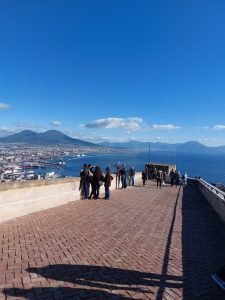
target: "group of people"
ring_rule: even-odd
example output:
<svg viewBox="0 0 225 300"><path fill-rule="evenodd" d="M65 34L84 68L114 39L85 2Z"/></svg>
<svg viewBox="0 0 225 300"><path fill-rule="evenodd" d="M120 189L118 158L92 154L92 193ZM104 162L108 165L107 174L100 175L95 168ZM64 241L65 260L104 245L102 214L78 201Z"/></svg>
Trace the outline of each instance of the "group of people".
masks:
<svg viewBox="0 0 225 300"><path fill-rule="evenodd" d="M94 200L100 199L100 188L103 184L105 188L105 200L109 200L110 198L110 190L111 182L113 179L110 172L110 168L108 166L105 171L105 176L103 173L100 167L98 166L94 166L85 164L84 163L83 168L80 172L80 184L79 188L81 195L81 199L96 199Z"/></svg>
<svg viewBox="0 0 225 300"><path fill-rule="evenodd" d="M98 165L94 166L90 164L84 164L83 168L80 172L80 185L79 189L81 193L81 199L100 199L100 187L104 184L105 192L105 198L103 199L110 200L110 190L111 182L113 179L109 167L106 168L104 175L101 169ZM124 164L118 167L115 173L116 177L116 188L126 189L128 185L134 186L135 178L135 169L132 165L131 168L127 170ZM187 172L185 171L182 176L180 172L172 169L169 174L170 182L171 186L181 186L179 185L187 186ZM161 188L165 184L166 178L167 173L159 169L155 169L152 173L151 179L155 179L157 183L157 188ZM142 172L142 178L143 186L145 186L146 180L149 179L148 169L144 168Z"/></svg>
<svg viewBox="0 0 225 300"><path fill-rule="evenodd" d="M143 186L145 186L146 180L149 179L155 179L157 183L157 188L161 188L162 185L165 185L166 177L167 172L160 170L162 169L155 169L154 172L151 173L151 176L148 176L148 170L149 169L145 168L144 169L142 172L142 178ZM175 171L172 169L169 174L170 182L171 186L175 185L178 186L182 185L185 186L187 185L187 172L185 171L181 177L181 173L179 171Z"/></svg>
<svg viewBox="0 0 225 300"><path fill-rule="evenodd" d="M108 166L105 171L105 176L101 169L98 165L94 166L90 164L84 164L80 172L80 184L79 188L81 196L81 199L100 199L100 187L104 184L105 192L105 199L108 200L110 199L110 191L111 181L113 180L113 176L111 174L110 169ZM135 169L132 165L131 168L127 170L124 163L123 165L117 167L115 174L116 180L116 188L126 189L128 185L134 186L135 178Z"/></svg>
<svg viewBox="0 0 225 300"><path fill-rule="evenodd" d="M178 171L174 171L173 169L171 170L169 176L170 174L171 185L172 187L175 183L176 187L177 187L181 185L186 186L187 184L187 172L185 171L182 176L181 173Z"/></svg>
<svg viewBox="0 0 225 300"><path fill-rule="evenodd" d="M153 180L155 179L157 183L157 187L161 188L162 184L165 185L165 179L166 173L164 172L160 169L156 169L150 174L148 174L148 170L146 167L142 172L142 178L143 186L145 186L146 180L149 179L153 179Z"/></svg>
<svg viewBox="0 0 225 300"><path fill-rule="evenodd" d="M134 186L135 178L135 169L132 165L131 168L127 170L125 166L125 164L124 164L120 166L117 166L117 169L115 173L116 175L116 188L120 188L120 184L121 184L121 188L123 189L127 188L128 185L130 185Z"/></svg>

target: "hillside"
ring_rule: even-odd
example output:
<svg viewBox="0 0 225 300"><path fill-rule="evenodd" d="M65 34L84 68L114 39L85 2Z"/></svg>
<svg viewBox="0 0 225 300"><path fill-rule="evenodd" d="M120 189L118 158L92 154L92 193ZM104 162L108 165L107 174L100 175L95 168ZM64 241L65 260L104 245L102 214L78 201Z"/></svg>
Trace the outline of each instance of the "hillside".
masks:
<svg viewBox="0 0 225 300"><path fill-rule="evenodd" d="M59 131L55 130L50 130L43 133L37 133L30 130L25 130L23 131L6 137L0 138L0 143L22 143L39 145L57 145L61 144L66 145L84 146L95 147L99 147L99 145L98 145L81 140L72 138L66 135Z"/></svg>
<svg viewBox="0 0 225 300"><path fill-rule="evenodd" d="M127 148L131 150L140 151L174 151L178 152L197 153L225 153L225 146L211 147L206 146L196 141L192 141L183 143L177 143L173 144L157 142L155 143L149 142L130 141L126 142L120 142L122 143L116 142L112 143L106 142L101 143L102 146L113 147L121 148L119 147Z"/></svg>

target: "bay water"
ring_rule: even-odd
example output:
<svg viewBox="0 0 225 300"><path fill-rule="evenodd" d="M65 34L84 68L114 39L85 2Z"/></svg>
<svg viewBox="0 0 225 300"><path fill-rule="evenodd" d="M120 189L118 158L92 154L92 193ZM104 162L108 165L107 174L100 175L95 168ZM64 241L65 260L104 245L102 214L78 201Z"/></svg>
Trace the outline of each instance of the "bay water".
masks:
<svg viewBox="0 0 225 300"><path fill-rule="evenodd" d="M112 174L115 170L115 163L121 162L125 164L128 170L133 165L137 171L142 171L144 167L145 163L151 162L156 163L176 164L177 169L182 173L186 171L188 175L193 177L200 176L210 183L220 183L225 184L225 154L207 154L185 153L177 153L165 151L152 151L151 153L147 152L134 152L98 154L88 154L84 156L77 157L68 156L64 156L65 166L63 169L55 171L63 177L69 176L74 177L79 176L80 171L84 163L95 165L99 165L104 173L106 167L110 167Z"/></svg>

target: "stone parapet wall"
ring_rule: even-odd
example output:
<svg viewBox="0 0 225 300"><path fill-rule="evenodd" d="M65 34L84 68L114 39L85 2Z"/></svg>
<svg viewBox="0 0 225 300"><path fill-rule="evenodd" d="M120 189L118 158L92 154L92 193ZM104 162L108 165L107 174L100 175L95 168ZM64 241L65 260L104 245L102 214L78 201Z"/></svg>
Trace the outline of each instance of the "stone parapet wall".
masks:
<svg viewBox="0 0 225 300"><path fill-rule="evenodd" d="M28 214L34 212L46 209L67 203L74 200L78 200L80 198L79 185L79 180L75 178L68 180L67 178L64 180L44 180L28 182L23 182L15 184L12 184L11 189L9 183L7 183L7 187L2 188L0 192L0 222L11 219Z"/></svg>
<svg viewBox="0 0 225 300"><path fill-rule="evenodd" d="M0 192L3 190L8 190L21 188L30 187L34 187L48 185L63 183L67 183L76 181L77 179L79 182L79 178L75 177L68 177L66 178L47 179L25 181L21 182L22 181L1 182L0 185Z"/></svg>
<svg viewBox="0 0 225 300"><path fill-rule="evenodd" d="M80 198L80 194L79 187L80 179L76 177L71 178L62 178L46 180L40 180L21 182L16 182L0 183L0 222L1 222L25 215L38 211L65 204L69 202L79 200ZM116 179L114 175L114 179L112 182L111 190L116 189ZM136 182L141 181L141 173L136 173ZM102 194L104 192L104 187L102 186L100 190Z"/></svg>
<svg viewBox="0 0 225 300"><path fill-rule="evenodd" d="M196 179L195 181L197 184L199 189L204 196L223 221L225 222L225 193L220 190L207 182L201 179Z"/></svg>

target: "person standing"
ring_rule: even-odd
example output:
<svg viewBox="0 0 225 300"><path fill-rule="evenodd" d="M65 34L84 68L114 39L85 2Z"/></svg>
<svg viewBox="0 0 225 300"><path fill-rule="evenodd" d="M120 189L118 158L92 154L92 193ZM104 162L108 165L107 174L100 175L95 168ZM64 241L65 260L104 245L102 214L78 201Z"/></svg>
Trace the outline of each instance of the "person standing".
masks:
<svg viewBox="0 0 225 300"><path fill-rule="evenodd" d="M116 189L118 189L120 185L120 169L118 165L117 168L117 169L115 173L116 175Z"/></svg>
<svg viewBox="0 0 225 300"><path fill-rule="evenodd" d="M85 165L84 163L83 168L80 173L80 188L79 188L81 191L82 199L88 199L89 191L89 183L88 179L89 175L89 169L86 163Z"/></svg>
<svg viewBox="0 0 225 300"><path fill-rule="evenodd" d="M100 188L103 184L104 180L104 176L102 171L100 167L98 166L96 173L98 180L98 182L96 192L96 199L100 199Z"/></svg>
<svg viewBox="0 0 225 300"><path fill-rule="evenodd" d="M180 180L181 176L179 171L175 171L175 183L176 187L180 186Z"/></svg>
<svg viewBox="0 0 225 300"><path fill-rule="evenodd" d="M127 175L126 172L127 174L126 169L124 163L122 167L120 170L120 174L122 187L120 188L125 189L127 187L126 176Z"/></svg>
<svg viewBox="0 0 225 300"><path fill-rule="evenodd" d="M104 177L100 167L98 166L96 166L94 171L93 174L93 192L92 194L95 200L99 199L100 190L101 182L103 181Z"/></svg>
<svg viewBox="0 0 225 300"><path fill-rule="evenodd" d="M108 166L106 169L106 172L104 180L105 184L104 183L105 189L105 200L110 200L110 190L111 182L113 179L112 175L111 177L110 169Z"/></svg>
<svg viewBox="0 0 225 300"><path fill-rule="evenodd" d="M186 186L187 186L187 172L185 171L182 177L183 181L183 185Z"/></svg>
<svg viewBox="0 0 225 300"><path fill-rule="evenodd" d="M163 173L162 175L162 170L158 170L156 174L157 184L157 189L159 186L161 190L162 181Z"/></svg>
<svg viewBox="0 0 225 300"><path fill-rule="evenodd" d="M134 167L132 166L129 171L129 176L130 174L129 181L129 185L135 186L134 185L135 171Z"/></svg>
<svg viewBox="0 0 225 300"><path fill-rule="evenodd" d="M164 170L162 176L163 176L162 181L162 185L165 186L166 174L166 172Z"/></svg>
<svg viewBox="0 0 225 300"><path fill-rule="evenodd" d="M89 183L91 187L91 191L90 191L88 199L89 199L93 198L91 197L94 196L94 190L95 188L93 180L93 176L95 168L95 167L90 165L89 169L91 174L89 176Z"/></svg>
<svg viewBox="0 0 225 300"><path fill-rule="evenodd" d="M152 175L152 179L156 179L157 171L156 167L154 166L153 165Z"/></svg>
<svg viewBox="0 0 225 300"><path fill-rule="evenodd" d="M145 168L142 172L142 176L143 186L145 186L145 183L147 179L147 175L146 170Z"/></svg>
<svg viewBox="0 0 225 300"><path fill-rule="evenodd" d="M173 169L172 169L169 176L170 176L171 186L175 185L174 184L175 177L175 173Z"/></svg>

